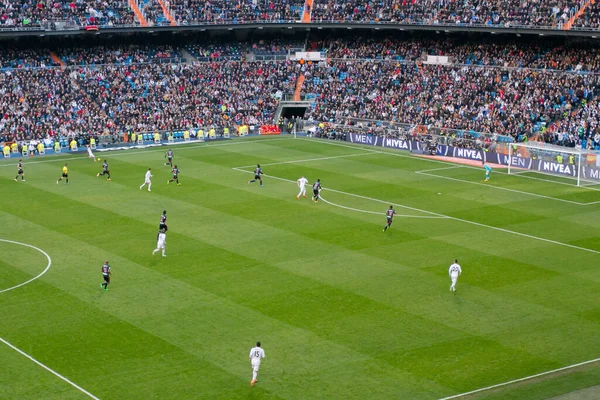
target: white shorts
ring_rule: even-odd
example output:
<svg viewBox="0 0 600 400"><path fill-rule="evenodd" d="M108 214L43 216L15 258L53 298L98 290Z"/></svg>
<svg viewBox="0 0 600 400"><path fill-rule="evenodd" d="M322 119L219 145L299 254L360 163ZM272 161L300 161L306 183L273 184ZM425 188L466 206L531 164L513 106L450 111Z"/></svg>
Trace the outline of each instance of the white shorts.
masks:
<svg viewBox="0 0 600 400"><path fill-rule="evenodd" d="M451 277L451 281L454 283L456 283L457 279L458 279L458 275L452 275Z"/></svg>
<svg viewBox="0 0 600 400"><path fill-rule="evenodd" d="M259 370L260 364L252 364L252 367L253 371L258 372Z"/></svg>
<svg viewBox="0 0 600 400"><path fill-rule="evenodd" d="M145 181L144 184L151 184L151 181L147 180L149 181Z"/></svg>
<svg viewBox="0 0 600 400"><path fill-rule="evenodd" d="M157 249L165 249L165 245L163 242L162 244L160 243L157 244Z"/></svg>

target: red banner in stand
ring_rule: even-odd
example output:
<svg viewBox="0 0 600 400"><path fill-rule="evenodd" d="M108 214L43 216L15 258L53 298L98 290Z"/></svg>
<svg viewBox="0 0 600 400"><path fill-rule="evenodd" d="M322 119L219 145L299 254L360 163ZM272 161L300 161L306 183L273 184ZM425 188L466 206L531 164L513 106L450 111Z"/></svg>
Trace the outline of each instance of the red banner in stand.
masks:
<svg viewBox="0 0 600 400"><path fill-rule="evenodd" d="M282 132L281 131L278 126L274 125L264 125L260 127L259 131L260 135L278 135Z"/></svg>

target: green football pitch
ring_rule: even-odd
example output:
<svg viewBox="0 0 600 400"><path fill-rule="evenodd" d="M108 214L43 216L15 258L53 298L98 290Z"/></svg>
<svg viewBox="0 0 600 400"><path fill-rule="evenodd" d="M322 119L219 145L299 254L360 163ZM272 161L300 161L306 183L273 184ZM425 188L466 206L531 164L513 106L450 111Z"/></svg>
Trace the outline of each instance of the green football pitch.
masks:
<svg viewBox="0 0 600 400"><path fill-rule="evenodd" d="M529 174L515 177L496 170L487 184L480 169L416 157L404 152L312 139L277 137L175 146L175 162L181 170L181 186L166 183L171 174L163 159L165 148L100 153L109 163L113 181L96 176L102 166L81 155L62 155L24 159L26 182L14 182L16 159L0 161L0 216L3 220L0 247L0 399L438 399L442 398L495 399L598 398L600 343L600 192ZM296 180L304 174L311 183L321 178L323 198L316 205L309 197L297 199ZM251 369L247 354L259 339L266 353L255 388L250 388ZM167 258L153 254L161 211L168 210ZM457 257L463 270L455 292L449 292L448 266ZM100 289L101 265L109 259L113 273L108 292ZM265 185L247 184L256 163L263 167ZM397 211L392 227L383 233L384 213L391 203ZM152 193L139 188L149 167L153 173ZM71 184L55 183L66 161Z"/></svg>

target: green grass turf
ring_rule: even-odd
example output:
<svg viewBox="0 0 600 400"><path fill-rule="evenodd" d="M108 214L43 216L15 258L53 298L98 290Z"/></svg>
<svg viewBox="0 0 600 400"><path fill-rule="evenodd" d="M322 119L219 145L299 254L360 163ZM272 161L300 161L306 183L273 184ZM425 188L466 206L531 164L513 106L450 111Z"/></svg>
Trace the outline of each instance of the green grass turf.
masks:
<svg viewBox="0 0 600 400"><path fill-rule="evenodd" d="M26 183L14 183L15 160L0 162L0 217L4 223L1 238L32 244L50 253L53 267L37 281L0 295L0 337L102 399L437 399L600 357L599 327L600 204L574 204L600 201L597 191L494 172L490 182L482 186L483 171L464 167L434 171L435 176L421 175L417 171L453 166L396 152L329 142L281 137L175 147L175 161L182 171L181 186L165 184L170 177L160 149L100 154L109 161L113 181L95 177L102 167L79 154L25 159ZM0 399L41 399L86 398L83 394L0 342ZM597 364L467 397L496 399L553 397L599 384L600 375ZM31 249L0 242L0 291L38 275L47 265L43 255ZM325 200L337 205L294 198L298 190L292 182L302 176L323 181ZM246 354L258 339L267 353L256 388L249 388L251 369ZM168 209L167 259L152 255L161 210ZM449 292L447 269L453 258L458 258L464 271L455 294ZM108 292L99 290L101 264L110 259L114 276ZM264 187L246 184L255 163L261 163L266 174ZM382 232L388 202L395 204L400 215L387 233ZM154 173L152 192L138 190L148 166ZM71 184L55 184L65 160L69 163ZM450 218L413 218L442 215Z"/></svg>

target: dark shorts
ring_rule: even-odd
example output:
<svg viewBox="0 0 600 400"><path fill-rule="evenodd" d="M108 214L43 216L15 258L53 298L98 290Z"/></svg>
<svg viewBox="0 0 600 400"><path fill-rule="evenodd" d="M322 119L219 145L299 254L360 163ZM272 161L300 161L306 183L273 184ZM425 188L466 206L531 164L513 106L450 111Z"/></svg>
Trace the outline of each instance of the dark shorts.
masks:
<svg viewBox="0 0 600 400"><path fill-rule="evenodd" d="M68 178L68 174L63 173L62 176L64 178Z"/></svg>
<svg viewBox="0 0 600 400"><path fill-rule="evenodd" d="M316 196L320 195L319 194L319 190L317 189L313 189L313 194Z"/></svg>
<svg viewBox="0 0 600 400"><path fill-rule="evenodd" d="M18 170L18 175L23 175L24 173L25 172L21 169Z"/></svg>
<svg viewBox="0 0 600 400"><path fill-rule="evenodd" d="M393 219L388 217L387 220L387 224L390 225L392 224L393 220Z"/></svg>
<svg viewBox="0 0 600 400"><path fill-rule="evenodd" d="M110 173L109 170L105 169L104 171L103 169L103 173L108 174Z"/></svg>
<svg viewBox="0 0 600 400"><path fill-rule="evenodd" d="M173 175L173 179L176 180L178 179L178 175Z"/></svg>
<svg viewBox="0 0 600 400"><path fill-rule="evenodd" d="M163 229L167 230L168 229L166 224L162 223L160 223L159 226L159 230Z"/></svg>
<svg viewBox="0 0 600 400"><path fill-rule="evenodd" d="M167 157L168 161L171 162L173 157Z"/></svg>
<svg viewBox="0 0 600 400"><path fill-rule="evenodd" d="M105 282L110 283L110 275L104 274L103 273L103 278Z"/></svg>
<svg viewBox="0 0 600 400"><path fill-rule="evenodd" d="M257 180L261 180L261 175L257 174L255 174L254 179Z"/></svg>

